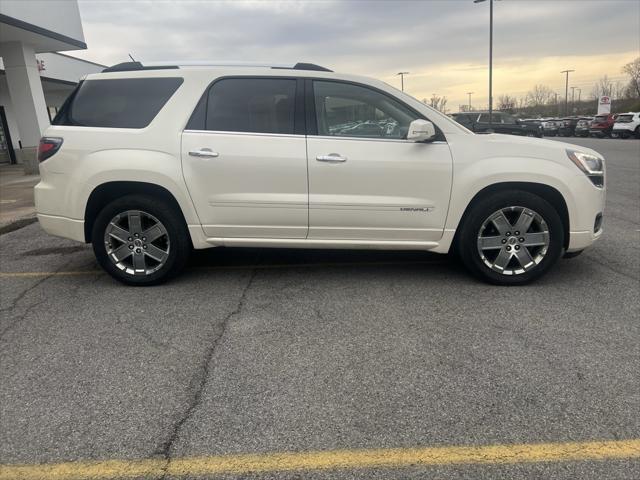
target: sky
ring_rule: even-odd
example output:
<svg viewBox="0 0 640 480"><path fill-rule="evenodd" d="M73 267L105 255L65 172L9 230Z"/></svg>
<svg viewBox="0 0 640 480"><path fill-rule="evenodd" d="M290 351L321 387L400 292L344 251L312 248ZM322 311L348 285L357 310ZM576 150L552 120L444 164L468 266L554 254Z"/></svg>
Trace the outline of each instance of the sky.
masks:
<svg viewBox="0 0 640 480"><path fill-rule="evenodd" d="M489 2L475 4L470 0L348 0L281 1L97 0L79 0L87 50L69 53L79 57L109 65L129 60L128 54L141 61L210 60L257 61L279 63L310 62L325 66L335 71L371 76L400 87L399 71L411 72L405 77L405 91L421 100L435 94L447 96L451 112L469 101L466 92L474 92L471 99L475 108L488 105ZM536 84L545 84L562 97L565 89L563 70L572 68L569 85L582 89L582 98L588 98L594 83L605 74L615 81L626 82L621 67L640 55L640 0L495 0L494 8L494 103L500 94L523 96Z"/></svg>

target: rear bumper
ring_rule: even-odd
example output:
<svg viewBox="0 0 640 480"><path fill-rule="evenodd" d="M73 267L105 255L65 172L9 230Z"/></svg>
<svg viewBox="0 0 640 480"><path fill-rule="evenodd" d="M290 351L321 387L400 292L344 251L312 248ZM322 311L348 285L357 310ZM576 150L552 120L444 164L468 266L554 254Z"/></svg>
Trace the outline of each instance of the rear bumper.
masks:
<svg viewBox="0 0 640 480"><path fill-rule="evenodd" d="M63 217L38 213L37 216L39 222L44 231L52 235L85 243L84 221Z"/></svg>

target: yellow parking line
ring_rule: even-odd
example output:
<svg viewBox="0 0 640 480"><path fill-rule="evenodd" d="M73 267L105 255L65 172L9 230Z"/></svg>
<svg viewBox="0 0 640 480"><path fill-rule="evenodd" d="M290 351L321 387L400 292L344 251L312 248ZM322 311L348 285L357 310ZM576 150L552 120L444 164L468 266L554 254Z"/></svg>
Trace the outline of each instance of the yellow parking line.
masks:
<svg viewBox="0 0 640 480"><path fill-rule="evenodd" d="M355 266L379 266L402 265L412 265L441 264L445 261L406 261L400 262L396 261L382 262L332 262L277 264L238 265L218 266L212 266L194 267L193 270L243 270L266 269L305 268L336 267ZM47 272L0 272L0 278L4 277L8 278L23 277L62 276L94 275L104 273L102 270L88 270L84 271L69 271Z"/></svg>
<svg viewBox="0 0 640 480"><path fill-rule="evenodd" d="M464 446L326 451L228 455L218 456L184 457L175 458L168 463L162 459L84 461L50 464L28 465L0 465L0 480L29 480L45 478L53 480L76 480L87 479L96 480L166 475L177 477L232 474L265 473L276 472L376 468L398 468L414 466L436 466L460 464L502 464L573 461L596 461L640 458L640 438L627 440L480 446Z"/></svg>
<svg viewBox="0 0 640 480"><path fill-rule="evenodd" d="M67 276L88 275L92 275L102 273L101 271L97 270L93 270L89 271L69 271L47 272L0 272L0 278L5 277L11 278L14 277L33 277L56 276Z"/></svg>

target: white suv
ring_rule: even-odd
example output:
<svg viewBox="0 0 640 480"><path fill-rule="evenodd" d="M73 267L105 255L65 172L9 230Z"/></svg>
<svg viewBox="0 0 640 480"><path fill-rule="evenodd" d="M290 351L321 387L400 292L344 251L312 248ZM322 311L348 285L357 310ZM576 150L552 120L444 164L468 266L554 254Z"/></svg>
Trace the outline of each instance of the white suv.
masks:
<svg viewBox="0 0 640 480"><path fill-rule="evenodd" d="M600 236L605 195L603 158L593 150L553 141L498 135L476 135L444 115L381 81L336 73L310 63L292 66L228 65L199 66L147 65L131 62L104 69L103 73L88 75L69 98L42 139L39 151L41 179L35 190L39 222L48 233L92 244L101 266L116 279L131 285L156 284L178 273L186 263L191 250L220 246L399 249L427 250L440 253L455 251L471 271L492 284L526 284L544 273L563 255L577 254Z"/></svg>
<svg viewBox="0 0 640 480"><path fill-rule="evenodd" d="M640 112L629 112L627 113L619 114L614 123L611 136L614 137L628 138L634 136L640 139Z"/></svg>

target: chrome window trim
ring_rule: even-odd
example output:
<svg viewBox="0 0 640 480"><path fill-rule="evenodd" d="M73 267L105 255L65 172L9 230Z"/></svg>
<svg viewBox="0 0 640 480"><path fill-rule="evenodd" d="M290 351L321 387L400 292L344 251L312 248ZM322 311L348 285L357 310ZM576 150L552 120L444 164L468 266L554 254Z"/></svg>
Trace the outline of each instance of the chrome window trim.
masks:
<svg viewBox="0 0 640 480"><path fill-rule="evenodd" d="M226 131L203 130L199 130L185 129L183 133L210 134L218 134L244 136L260 136L267 137L302 138L306 137L306 135L298 134L282 134L274 133L252 132Z"/></svg>
<svg viewBox="0 0 640 480"><path fill-rule="evenodd" d="M379 138L357 137L325 136L293 134L282 134L255 132L218 131L208 130L201 130L185 129L182 133L199 134L217 134L243 136L279 137L288 138L310 138L326 140L337 140L360 141L388 142L395 143L404 143L409 144L422 142L415 142L403 139L389 139ZM447 141L435 141L431 142L425 142L423 143L438 144L447 144Z"/></svg>
<svg viewBox="0 0 640 480"><path fill-rule="evenodd" d="M321 139L326 140L337 140L360 141L389 142L394 143L404 143L409 144L420 143L443 144L448 143L444 141L422 142L414 142L409 140L403 139L392 139L364 137L329 136L313 135L308 135L309 138Z"/></svg>

